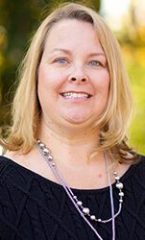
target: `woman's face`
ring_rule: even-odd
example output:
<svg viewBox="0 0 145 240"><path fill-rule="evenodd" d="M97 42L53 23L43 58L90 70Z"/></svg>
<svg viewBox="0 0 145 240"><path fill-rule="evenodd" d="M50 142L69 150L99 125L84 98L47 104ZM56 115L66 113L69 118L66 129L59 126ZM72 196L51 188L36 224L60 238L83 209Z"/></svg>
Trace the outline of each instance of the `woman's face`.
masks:
<svg viewBox="0 0 145 240"><path fill-rule="evenodd" d="M42 111L42 120L46 123L52 122L60 125L71 124L79 125L82 124L87 124L92 127L93 125L104 110L107 104L109 88L109 76L105 54L98 40L97 35L92 25L89 23L72 19L73 20L63 20L56 24L50 31L47 38L42 57L38 71L38 95Z"/></svg>

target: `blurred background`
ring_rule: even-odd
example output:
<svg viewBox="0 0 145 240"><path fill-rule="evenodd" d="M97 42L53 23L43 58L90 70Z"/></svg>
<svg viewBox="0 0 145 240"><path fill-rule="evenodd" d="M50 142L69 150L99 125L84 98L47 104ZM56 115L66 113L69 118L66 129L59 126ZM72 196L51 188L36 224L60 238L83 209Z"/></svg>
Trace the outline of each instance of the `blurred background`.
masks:
<svg viewBox="0 0 145 240"><path fill-rule="evenodd" d="M103 17L118 39L122 50L123 57L130 79L131 86L134 98L134 114L129 132L128 131L130 145L139 152L145 154L145 0L88 0L79 2L86 2L95 8ZM17 86L17 69L29 45L32 36L42 19L46 16L47 12L57 4L66 2L62 0L57 1L45 0L12 0L14 1L6 0L0 0L0 127L7 126L10 122L10 113L11 105L16 86ZM69 2L76 2L78 1L66 1ZM1 130L0 134L2 134Z"/></svg>

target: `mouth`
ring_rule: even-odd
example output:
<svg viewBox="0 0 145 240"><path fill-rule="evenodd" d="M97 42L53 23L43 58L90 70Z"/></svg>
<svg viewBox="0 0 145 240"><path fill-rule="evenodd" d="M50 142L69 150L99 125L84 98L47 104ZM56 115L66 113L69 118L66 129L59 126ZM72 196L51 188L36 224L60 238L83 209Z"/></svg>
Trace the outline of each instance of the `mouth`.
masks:
<svg viewBox="0 0 145 240"><path fill-rule="evenodd" d="M92 94L84 92L78 92L71 91L67 92L60 93L61 97L62 96L66 99L87 99L92 97Z"/></svg>

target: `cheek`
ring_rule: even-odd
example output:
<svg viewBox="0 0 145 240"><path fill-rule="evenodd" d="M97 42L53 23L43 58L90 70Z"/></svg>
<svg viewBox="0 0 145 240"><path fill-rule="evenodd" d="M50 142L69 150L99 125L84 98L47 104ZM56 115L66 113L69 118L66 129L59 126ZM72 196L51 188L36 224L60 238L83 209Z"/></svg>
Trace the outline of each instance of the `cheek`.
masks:
<svg viewBox="0 0 145 240"><path fill-rule="evenodd" d="M101 94L107 97L109 93L110 82L110 78L108 72L104 71L106 72L104 72L98 76L95 82L96 93L100 92Z"/></svg>
<svg viewBox="0 0 145 240"><path fill-rule="evenodd" d="M41 92L42 90L47 91L47 93L51 91L56 91L60 88L63 83L64 78L63 74L59 71L46 67L42 66L44 67L40 67L38 73L38 91L40 88Z"/></svg>

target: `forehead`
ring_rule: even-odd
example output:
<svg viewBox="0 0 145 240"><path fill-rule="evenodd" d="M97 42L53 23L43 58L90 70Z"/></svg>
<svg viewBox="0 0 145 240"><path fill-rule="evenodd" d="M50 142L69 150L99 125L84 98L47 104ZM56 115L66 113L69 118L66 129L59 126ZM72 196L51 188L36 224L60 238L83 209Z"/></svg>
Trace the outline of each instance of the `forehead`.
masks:
<svg viewBox="0 0 145 240"><path fill-rule="evenodd" d="M98 38L96 29L94 27L91 23L86 22L74 19L65 19L67 20L62 20L54 25L50 30L48 33L45 44L45 48L50 49L55 47L68 48L74 48L77 46L85 49L89 48L93 48L97 50L98 47L101 48L101 45Z"/></svg>

